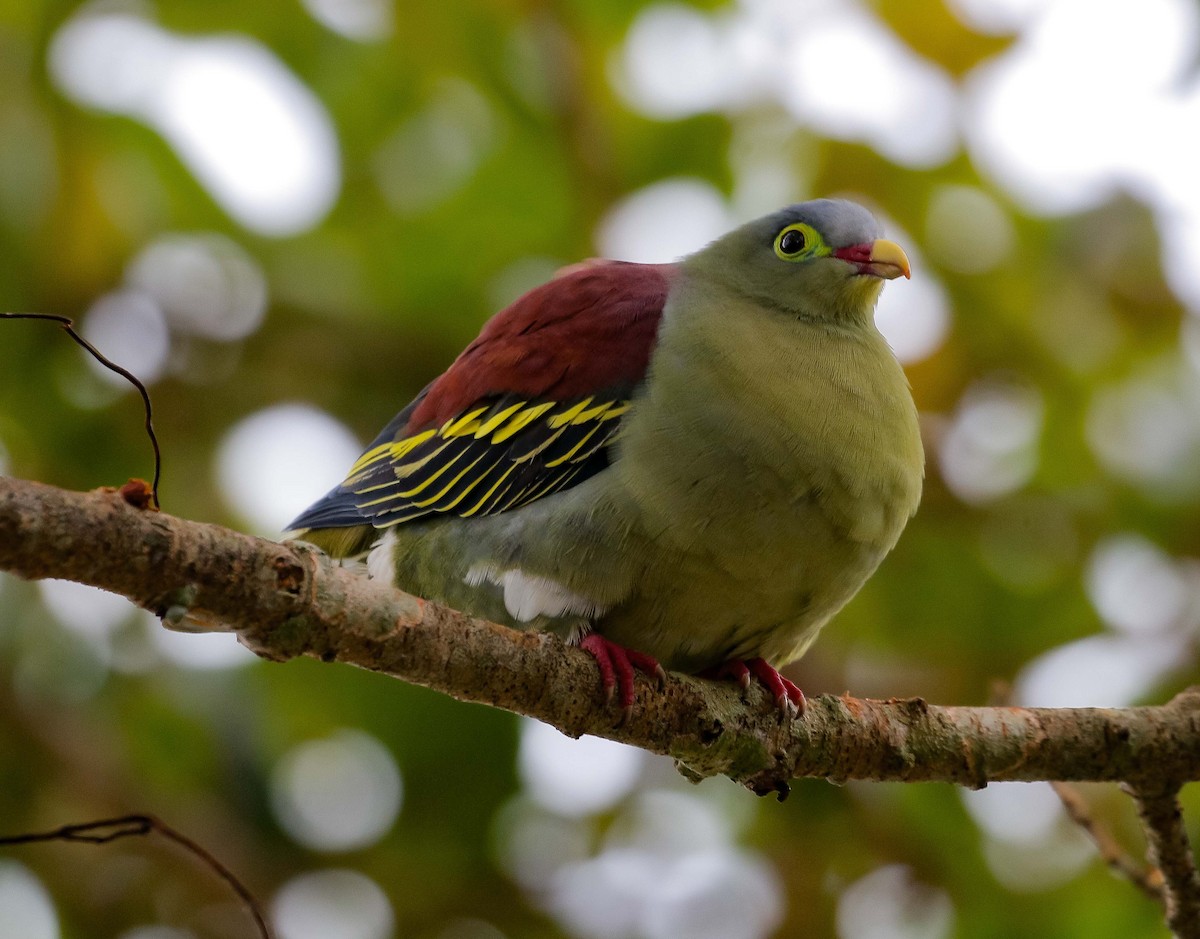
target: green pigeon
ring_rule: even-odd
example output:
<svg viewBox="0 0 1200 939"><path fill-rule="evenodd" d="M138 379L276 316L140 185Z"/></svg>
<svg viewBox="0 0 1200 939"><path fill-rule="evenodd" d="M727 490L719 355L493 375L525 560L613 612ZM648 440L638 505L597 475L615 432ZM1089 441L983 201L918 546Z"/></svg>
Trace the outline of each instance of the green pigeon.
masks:
<svg viewBox="0 0 1200 939"><path fill-rule="evenodd" d="M634 702L634 669L662 677L662 668L762 681L786 713L804 706L801 691L776 670L803 654L826 622L855 594L895 544L920 501L924 460L916 410L904 372L874 323L873 311L885 280L909 275L908 259L867 210L846 200L821 199L793 205L741 226L674 264L589 261L567 269L498 312L453 363L386 426L337 487L292 522L293 534L339 557L366 556L369 573L417 595L514 628L552 631L589 651L598 660L602 689L628 712Z"/></svg>

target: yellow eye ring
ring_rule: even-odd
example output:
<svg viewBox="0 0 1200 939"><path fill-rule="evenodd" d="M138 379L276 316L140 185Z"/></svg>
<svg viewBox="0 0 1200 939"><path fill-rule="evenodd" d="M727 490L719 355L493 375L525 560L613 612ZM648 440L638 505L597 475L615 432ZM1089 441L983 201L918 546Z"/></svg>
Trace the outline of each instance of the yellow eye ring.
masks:
<svg viewBox="0 0 1200 939"><path fill-rule="evenodd" d="M812 227L803 223L794 223L782 229L776 237L774 243L775 254L782 260L789 261L797 261L809 256L821 243L820 237Z"/></svg>

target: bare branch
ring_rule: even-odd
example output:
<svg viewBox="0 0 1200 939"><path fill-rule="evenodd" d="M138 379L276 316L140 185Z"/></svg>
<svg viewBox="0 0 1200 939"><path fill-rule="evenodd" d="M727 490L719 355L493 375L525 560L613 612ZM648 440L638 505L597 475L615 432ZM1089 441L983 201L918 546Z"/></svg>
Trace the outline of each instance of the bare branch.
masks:
<svg viewBox="0 0 1200 939"><path fill-rule="evenodd" d="M825 695L811 700L803 718L784 722L763 690L754 686L744 701L735 685L673 674L661 692L639 678L638 705L630 721L615 727L616 712L603 708L595 664L589 656L544 633L514 631L429 603L349 572L306 545L275 543L214 526L138 509L115 492L73 493L30 482L0 477L0 568L27 578L62 577L116 591L173 623L186 619L210 630L230 629L261 656L281 661L300 655L353 664L436 689L458 698L498 706L551 723L573 737L587 732L672 756L692 778L724 774L760 793L784 792L793 777L950 782L976 788L997 780L1178 781L1200 779L1200 688L1185 692L1165 706L1124 709L1064 709L935 707L920 699L877 701Z"/></svg>
<svg viewBox="0 0 1200 939"><path fill-rule="evenodd" d="M1167 922L1176 939L1200 939L1200 881L1184 824L1178 796L1179 784L1148 781L1140 785L1132 784L1124 787L1135 801L1147 838L1147 854L1149 862L1161 872Z"/></svg>
<svg viewBox="0 0 1200 939"><path fill-rule="evenodd" d="M193 840L152 815L135 814L115 818L65 825L51 831L0 837L0 845L20 845L40 842L57 841L104 844L127 837L142 836L155 832L180 846L206 866L235 892L251 916L262 939L272 939L272 933L257 901L253 895L232 872L213 855Z"/></svg>
<svg viewBox="0 0 1200 939"><path fill-rule="evenodd" d="M1124 850L1109 831L1095 818L1081 795L1074 786L1063 782L1051 782L1051 786L1059 798L1072 821L1081 828L1097 848L1100 857L1113 872L1134 885L1151 899L1160 903L1164 901L1161 871L1154 867L1148 868L1137 861Z"/></svg>

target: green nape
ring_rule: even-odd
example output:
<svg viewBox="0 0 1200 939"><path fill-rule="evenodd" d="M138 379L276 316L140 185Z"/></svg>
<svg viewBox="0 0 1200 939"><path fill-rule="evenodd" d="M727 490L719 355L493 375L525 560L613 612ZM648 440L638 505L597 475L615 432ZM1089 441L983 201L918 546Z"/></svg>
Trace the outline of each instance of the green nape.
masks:
<svg viewBox="0 0 1200 939"><path fill-rule="evenodd" d="M369 525L300 530L293 538L315 545L332 557L337 558L357 557L366 553L378 538L380 534L379 530Z"/></svg>

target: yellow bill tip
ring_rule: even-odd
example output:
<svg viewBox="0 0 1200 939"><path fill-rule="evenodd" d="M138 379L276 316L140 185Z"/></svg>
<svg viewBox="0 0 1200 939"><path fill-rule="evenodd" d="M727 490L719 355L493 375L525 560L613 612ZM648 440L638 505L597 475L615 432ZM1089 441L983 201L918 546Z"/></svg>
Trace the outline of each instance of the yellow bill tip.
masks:
<svg viewBox="0 0 1200 939"><path fill-rule="evenodd" d="M871 244L870 259L870 264L879 268L874 271L887 279L893 279L902 275L907 279L911 278L911 270L909 260L903 249L896 243L886 239L878 239Z"/></svg>

